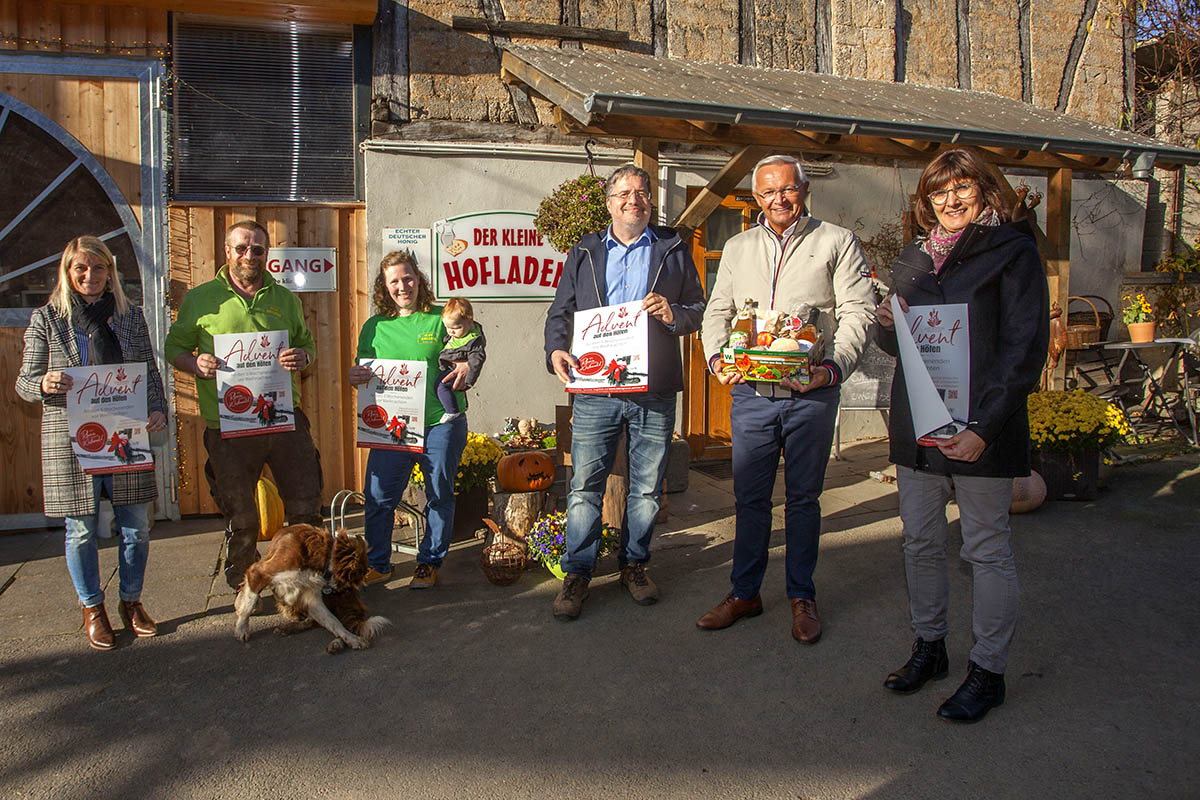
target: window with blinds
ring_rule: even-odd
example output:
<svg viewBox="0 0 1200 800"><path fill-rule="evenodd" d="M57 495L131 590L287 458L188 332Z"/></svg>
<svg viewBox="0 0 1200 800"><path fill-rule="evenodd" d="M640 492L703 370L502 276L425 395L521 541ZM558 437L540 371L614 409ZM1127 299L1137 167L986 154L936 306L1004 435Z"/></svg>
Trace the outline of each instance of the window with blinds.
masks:
<svg viewBox="0 0 1200 800"><path fill-rule="evenodd" d="M174 73L173 112L173 197L180 200L303 201L352 200L356 198L353 35L351 26L324 26L285 22L249 21L175 14L172 45Z"/></svg>

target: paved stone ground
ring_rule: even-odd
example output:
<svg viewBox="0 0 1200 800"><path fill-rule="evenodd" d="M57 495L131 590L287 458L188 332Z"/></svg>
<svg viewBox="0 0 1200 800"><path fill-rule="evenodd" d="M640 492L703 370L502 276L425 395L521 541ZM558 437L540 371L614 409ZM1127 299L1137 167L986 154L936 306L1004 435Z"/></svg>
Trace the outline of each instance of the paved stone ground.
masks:
<svg viewBox="0 0 1200 800"><path fill-rule="evenodd" d="M613 559L603 561L580 621L562 624L549 614L557 583L540 567L506 589L488 585L478 566L478 544L456 546L432 591L410 592L403 577L366 591L368 605L395 623L373 650L328 656L321 630L286 638L272 635L273 616L255 617L249 645L232 638L231 599L216 573L222 534L217 519L190 520L156 527L144 600L161 625L158 638L137 641L119 629L116 651L93 653L84 641L57 534L0 535L0 797L635 797L1191 797L1200 735L1192 717L1200 699L1197 659L1200 474L1195 455L1119 469L1096 503L1054 503L1012 521L1023 592L1021 619L1008 675L1009 701L979 725L959 728L935 720L935 709L963 677L969 641L970 577L952 554L951 678L904 698L886 693L880 681L908 657L909 634L894 487L866 477L884 465L884 445L849 445L828 472L818 589L826 636L813 648L794 643L783 585L781 508L764 590L765 614L720 632L700 632L693 621L727 591L733 520L731 485L693 471L688 492L670 496L672 519L658 530L652 573L665 595L656 607L636 607L617 583ZM100 551L105 575L116 570L112 542ZM109 609L116 622L116 578L109 577ZM411 559L398 557L398 576L411 574Z"/></svg>

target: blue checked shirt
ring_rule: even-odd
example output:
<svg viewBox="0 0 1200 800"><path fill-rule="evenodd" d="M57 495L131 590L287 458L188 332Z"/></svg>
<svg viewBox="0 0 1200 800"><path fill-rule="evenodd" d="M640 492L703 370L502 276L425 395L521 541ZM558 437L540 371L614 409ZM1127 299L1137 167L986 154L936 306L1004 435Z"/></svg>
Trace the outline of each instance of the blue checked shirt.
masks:
<svg viewBox="0 0 1200 800"><path fill-rule="evenodd" d="M606 304L611 305L636 301L645 298L649 272L651 247L656 238L648 226L639 238L627 247L612 236L611 224L603 237L607 251L606 272L607 291Z"/></svg>

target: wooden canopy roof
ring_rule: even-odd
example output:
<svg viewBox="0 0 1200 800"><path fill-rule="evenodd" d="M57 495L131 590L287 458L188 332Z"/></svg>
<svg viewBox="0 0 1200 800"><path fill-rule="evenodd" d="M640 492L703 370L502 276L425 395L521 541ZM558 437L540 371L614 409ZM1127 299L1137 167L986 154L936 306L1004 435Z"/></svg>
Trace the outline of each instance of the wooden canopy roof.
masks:
<svg viewBox="0 0 1200 800"><path fill-rule="evenodd" d="M505 44L501 65L504 80L522 83L555 105L559 127L582 133L721 145L758 145L809 152L839 153L927 160L944 144L971 144L984 148L996 164L1113 172L1125 162L1141 173L1154 165L1170 167L1200 163L1200 153L993 94L904 83L865 80L825 74L689 61L611 50L569 50Z"/></svg>

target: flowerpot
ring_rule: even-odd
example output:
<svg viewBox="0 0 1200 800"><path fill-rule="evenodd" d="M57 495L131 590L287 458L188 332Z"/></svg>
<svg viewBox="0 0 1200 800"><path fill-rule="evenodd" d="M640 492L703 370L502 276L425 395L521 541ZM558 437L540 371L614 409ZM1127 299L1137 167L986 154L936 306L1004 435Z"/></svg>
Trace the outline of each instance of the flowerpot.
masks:
<svg viewBox="0 0 1200 800"><path fill-rule="evenodd" d="M1151 322L1129 323L1128 326L1131 342L1138 343L1152 342L1155 338L1155 331L1156 323L1152 320Z"/></svg>
<svg viewBox="0 0 1200 800"><path fill-rule="evenodd" d="M553 565L543 564L546 568L556 579L561 580L565 579L566 574L559 563L554 563Z"/></svg>
<svg viewBox="0 0 1200 800"><path fill-rule="evenodd" d="M1100 456L1097 447L1083 450L1056 451L1052 450L1035 450L1032 455L1033 467L1044 479L1046 486L1046 500L1094 500L1098 494Z"/></svg>
<svg viewBox="0 0 1200 800"><path fill-rule="evenodd" d="M1046 483L1036 470L1031 472L1030 476L1015 478L1013 482L1013 495L1010 507L1010 514L1028 513L1040 507L1046 498L1047 490Z"/></svg>
<svg viewBox="0 0 1200 800"><path fill-rule="evenodd" d="M474 538L476 532L483 527L482 519L489 514L489 501L488 490L486 486L477 486L456 495L456 503L451 541L455 542L467 540Z"/></svg>

